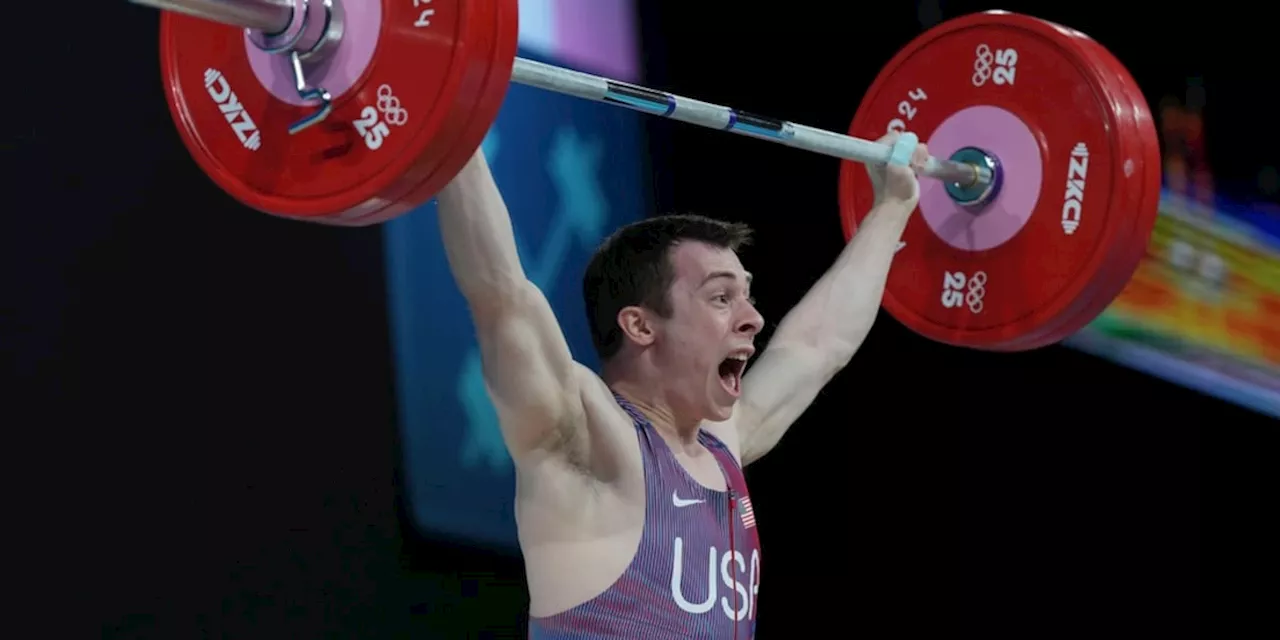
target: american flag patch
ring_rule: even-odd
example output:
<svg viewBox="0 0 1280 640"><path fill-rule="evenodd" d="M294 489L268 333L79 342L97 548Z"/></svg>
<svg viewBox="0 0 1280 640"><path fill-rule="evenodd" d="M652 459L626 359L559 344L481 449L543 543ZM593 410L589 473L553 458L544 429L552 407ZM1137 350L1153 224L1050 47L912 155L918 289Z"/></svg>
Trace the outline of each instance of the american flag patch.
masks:
<svg viewBox="0 0 1280 640"><path fill-rule="evenodd" d="M739 513L745 528L751 528L757 525L749 496L742 496L739 501Z"/></svg>

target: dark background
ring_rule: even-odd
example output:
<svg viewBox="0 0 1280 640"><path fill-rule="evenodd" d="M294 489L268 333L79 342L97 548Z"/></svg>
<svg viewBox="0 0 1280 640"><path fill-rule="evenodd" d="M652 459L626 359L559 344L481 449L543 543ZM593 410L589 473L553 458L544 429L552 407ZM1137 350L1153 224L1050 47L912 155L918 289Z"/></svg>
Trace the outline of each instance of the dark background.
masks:
<svg viewBox="0 0 1280 640"><path fill-rule="evenodd" d="M526 602L518 560L422 537L405 525L379 230L337 230L278 220L241 208L203 177L178 140L160 92L155 14L120 2L79 9L71 24L48 3L37 18L58 27L59 41L12 64L18 107L6 132L6 205L4 353L19 383L6 401L17 503L31 512L12 527L57 548L15 554L36 567L29 590L52 596L56 617L84 620L70 596L86 594L107 638L516 637ZM1202 578L1214 590L1213 629L1270 601L1247 583L1270 575L1265 512L1274 512L1276 422L1061 347L1001 356L926 343L884 316L860 354L771 455L750 470L769 567L761 596L760 637L797 637L791 626L813 620L851 636L1112 637L1199 637ZM808 3L741 5L690 12L688 2L640 2L649 83L669 90L841 131L880 65L933 20L991 7L970 3ZM654 198L660 210L691 210L748 221L765 239L745 256L765 315L776 321L839 252L842 241L834 210L836 162L680 124L651 123ZM1090 33L1126 62L1154 104L1167 95L1185 99L1188 77L1202 86L1210 161L1221 183L1247 197L1263 197L1256 180L1278 141L1262 88L1275 82L1264 22L1226 5L1117 14L1105 5L1005 3ZM1207 561L1201 562L1201 520L1210 523Z"/></svg>

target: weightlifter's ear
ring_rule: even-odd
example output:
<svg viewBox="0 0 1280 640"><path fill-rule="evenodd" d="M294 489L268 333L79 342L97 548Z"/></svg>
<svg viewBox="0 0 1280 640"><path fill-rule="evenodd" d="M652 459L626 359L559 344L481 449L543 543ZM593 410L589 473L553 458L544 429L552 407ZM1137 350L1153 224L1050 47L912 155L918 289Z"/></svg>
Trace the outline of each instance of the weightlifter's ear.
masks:
<svg viewBox="0 0 1280 640"><path fill-rule="evenodd" d="M652 323L649 312L640 306L628 306L620 310L617 316L619 327L629 340L641 346L649 346L656 340L655 328Z"/></svg>

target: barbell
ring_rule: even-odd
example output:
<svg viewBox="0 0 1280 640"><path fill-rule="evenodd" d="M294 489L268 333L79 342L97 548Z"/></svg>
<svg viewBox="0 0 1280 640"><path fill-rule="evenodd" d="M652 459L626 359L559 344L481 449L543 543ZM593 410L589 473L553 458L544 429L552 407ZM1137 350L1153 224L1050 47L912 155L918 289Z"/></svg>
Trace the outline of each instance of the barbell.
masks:
<svg viewBox="0 0 1280 640"><path fill-rule="evenodd" d="M1155 127L1144 98L1127 70L1100 44L1077 31L1029 16L993 11L969 15L934 26L908 44L878 74L844 135L517 57L518 0L129 0L165 10L161 22L161 66L168 104L185 145L212 180L244 205L277 216L339 226L375 225L414 209L436 195L474 154L496 117L510 81L840 158L839 207L846 242L873 205L873 190L862 164L905 163L920 135L934 153L922 170L920 206L904 232L887 285L883 305L895 318L924 337L955 345L989 350L1022 351L1057 342L1089 323L1122 291L1144 254L1158 211L1161 165ZM894 146L872 142L891 130L902 134Z"/></svg>

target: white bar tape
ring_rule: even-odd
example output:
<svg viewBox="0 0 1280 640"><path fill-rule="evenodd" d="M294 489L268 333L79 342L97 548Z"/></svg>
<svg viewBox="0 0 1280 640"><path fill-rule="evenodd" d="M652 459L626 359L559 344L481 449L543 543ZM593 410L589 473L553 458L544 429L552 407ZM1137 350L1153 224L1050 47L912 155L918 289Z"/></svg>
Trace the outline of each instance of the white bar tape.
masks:
<svg viewBox="0 0 1280 640"><path fill-rule="evenodd" d="M890 155L889 164L893 165L904 166L909 165L911 158L918 143L918 138L915 134L908 132L903 132L898 138L893 145Z"/></svg>

